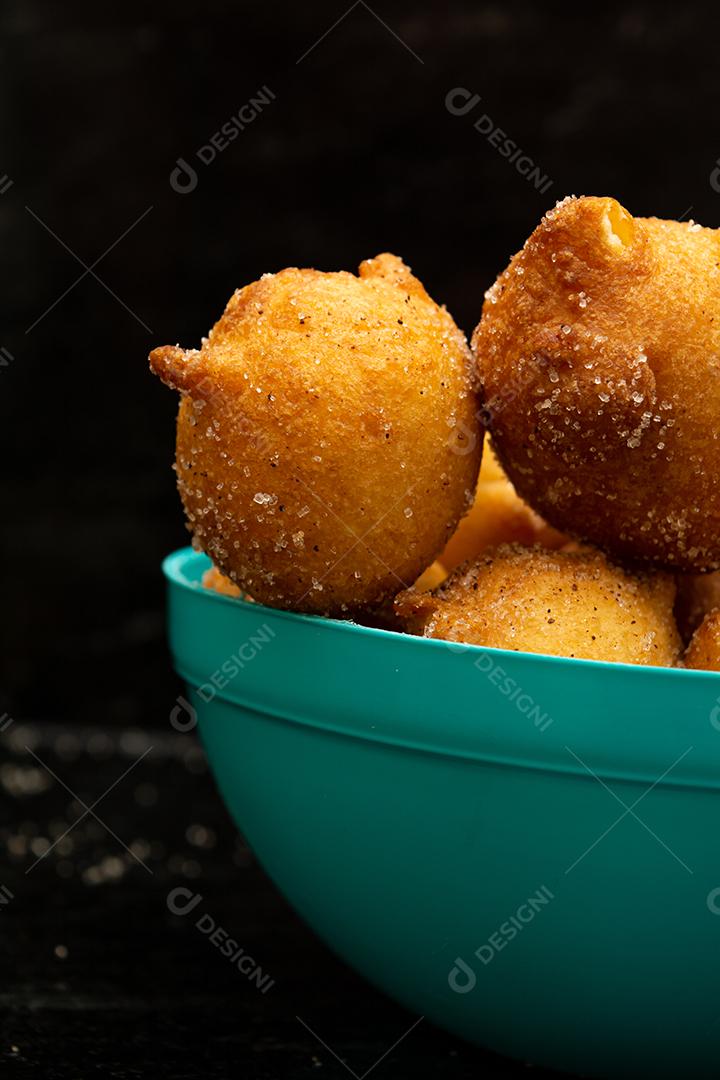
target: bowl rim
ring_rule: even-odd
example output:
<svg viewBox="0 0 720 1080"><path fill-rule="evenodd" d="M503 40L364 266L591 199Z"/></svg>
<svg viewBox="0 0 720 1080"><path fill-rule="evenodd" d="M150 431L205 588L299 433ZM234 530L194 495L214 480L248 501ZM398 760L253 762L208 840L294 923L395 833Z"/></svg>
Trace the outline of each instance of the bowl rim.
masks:
<svg viewBox="0 0 720 1080"><path fill-rule="evenodd" d="M204 553L187 547L171 553L162 564L168 583L170 647L176 669L186 683L197 722L212 724L220 718L210 705L215 700L249 715L379 744L497 766L645 784L649 791L656 787L720 790L720 673L560 657L447 642L314 615L289 612L227 596L202 586L202 574L212 563ZM229 649L222 658L217 648L231 643L239 630L252 642L253 628L283 621L291 647L279 670L267 656L242 679L235 678L245 666L229 672L221 687L215 680L233 654ZM322 680L307 677L308 665L301 655L303 638L313 654L336 668L331 695L319 690ZM360 665L371 665L357 693L347 694ZM427 693L416 694L423 679L430 680Z"/></svg>
<svg viewBox="0 0 720 1080"><path fill-rule="evenodd" d="M361 624L352 621L270 607L255 601L249 602L240 597L232 597L204 587L196 578L188 576L187 569L203 561L212 566L212 560L205 553L187 546L175 550L163 559L161 566L167 580L196 595L201 594L208 602L243 607L300 626L323 627L342 633L348 633L383 640L420 643L419 647L479 656L486 654L500 663L504 656L522 657L524 662L566 668L583 667L600 672L632 672L634 678L667 678L700 681L720 681L720 672L655 665L633 664L620 661L604 661L470 644L420 636Z"/></svg>

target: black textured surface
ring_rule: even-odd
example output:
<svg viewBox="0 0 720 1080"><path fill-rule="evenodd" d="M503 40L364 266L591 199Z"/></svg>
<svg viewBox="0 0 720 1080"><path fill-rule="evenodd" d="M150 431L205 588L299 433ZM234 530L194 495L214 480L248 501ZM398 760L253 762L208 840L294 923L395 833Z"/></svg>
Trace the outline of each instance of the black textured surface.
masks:
<svg viewBox="0 0 720 1080"><path fill-rule="evenodd" d="M0 745L0 852L0 932L3 954L0 1020L0 1076L84 1080L97 1076L117 1080L162 1076L180 1080L264 1080L318 1076L331 1080L372 1071L373 1078L526 1077L527 1069L481 1052L421 1021L392 1003L344 966L290 910L239 838L223 809L194 736L119 730L110 737L96 729L14 724L7 730ZM214 947L196 924L203 917L205 929L222 926L270 978L263 992ZM203 898L191 913L180 917L169 912L168 896L180 886ZM89 807L117 780L115 788L94 808L103 824L86 815L59 843L58 838L83 812L64 784Z"/></svg>

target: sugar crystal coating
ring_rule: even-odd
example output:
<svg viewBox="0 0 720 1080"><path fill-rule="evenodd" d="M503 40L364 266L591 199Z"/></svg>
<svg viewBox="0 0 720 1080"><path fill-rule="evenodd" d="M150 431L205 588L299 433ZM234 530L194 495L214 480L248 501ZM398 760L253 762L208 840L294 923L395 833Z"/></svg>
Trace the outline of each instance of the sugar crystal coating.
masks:
<svg viewBox="0 0 720 1080"><path fill-rule="evenodd" d="M550 211L489 292L473 339L486 418L499 458L520 495L558 529L598 545L618 557L652 562L685 572L720 569L720 231L679 222L634 218L612 198L570 198Z"/></svg>
<svg viewBox="0 0 720 1080"><path fill-rule="evenodd" d="M237 291L199 351L169 346L151 352L151 369L181 394L177 434L176 475L194 545L208 553L219 570L256 600L273 606L346 617L384 603L428 568L453 531L474 489L482 451L482 432L469 347L447 311L435 304L401 260L389 254L363 262L358 275L289 268Z"/></svg>
<svg viewBox="0 0 720 1080"><path fill-rule="evenodd" d="M537 546L528 548L517 544L505 544L460 567L433 593L410 588L395 599L395 612L407 632L469 644L568 657L672 667L678 660L681 644L673 616L675 585L672 576L656 571L634 572L611 563L601 552L593 549L553 551Z"/></svg>

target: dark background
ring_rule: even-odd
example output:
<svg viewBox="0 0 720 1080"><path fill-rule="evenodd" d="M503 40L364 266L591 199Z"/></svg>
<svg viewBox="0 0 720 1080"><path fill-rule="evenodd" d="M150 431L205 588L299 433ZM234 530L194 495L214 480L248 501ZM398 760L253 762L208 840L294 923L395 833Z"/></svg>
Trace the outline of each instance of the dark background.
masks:
<svg viewBox="0 0 720 1080"><path fill-rule="evenodd" d="M176 688L164 647L162 555L187 541L172 475L174 396L147 372L146 353L157 344L198 345L235 288L285 265L354 269L360 260L385 249L401 254L468 333L479 318L483 292L553 202L568 193L615 194L633 213L720 222L720 198L708 181L720 153L720 11L715 4L540 4L427 3L358 5L330 30L348 7L341 3L246 5L228 0L57 4L49 0L6 0L1 9L1 169L14 183L0 198L3 315L0 342L15 358L0 370L0 440L3 494L3 708L18 716L164 725ZM168 182L178 157L188 159L264 85L276 97L210 166L198 165L198 187L178 195ZM486 111L554 182L543 195L473 128ZM88 275L59 299L85 269L32 215L36 215L89 266L150 207L146 215L95 267L108 289ZM481 95L482 101L467 117L448 114L445 95L459 85Z"/></svg>
<svg viewBox="0 0 720 1080"><path fill-rule="evenodd" d="M236 837L192 743L172 742L168 716L178 689L165 648L161 557L187 540L172 473L175 397L147 372L147 352L158 343L198 344L235 288L285 265L354 269L362 259L387 249L401 255L469 333L478 319L484 291L554 201L568 193L614 194L635 214L688 218L720 226L720 197L709 181L720 155L720 9L714 4L388 3L280 3L5 0L0 10L0 178L0 255L3 289L0 346L3 583L0 711L14 716L0 770L2 877L17 897L0 920L12 974L0 997L11 1013L0 1027L0 1060L31 1076L263 1077L349 1074L293 1019L300 1006L359 1073L372 1064L414 1020L337 963L292 914ZM279 990L266 999L247 989L191 927L170 920L164 901L169 886L200 876L208 910L273 970ZM383 1067L393 1077L523 1075L430 1028L414 1034ZM125 842L148 846L153 880L92 820L76 826L70 855L58 848L28 876L28 863L81 812L72 792L94 800L138 757L151 737L155 750L110 796L102 815ZM542 195L472 125L485 112L534 160L553 185ZM265 85L276 97L210 165L197 164L196 152ZM444 98L456 86L479 94L483 101L467 116L450 115ZM181 156L197 167L197 187L179 195L168 180ZM28 745L71 786L69 793L29 756Z"/></svg>

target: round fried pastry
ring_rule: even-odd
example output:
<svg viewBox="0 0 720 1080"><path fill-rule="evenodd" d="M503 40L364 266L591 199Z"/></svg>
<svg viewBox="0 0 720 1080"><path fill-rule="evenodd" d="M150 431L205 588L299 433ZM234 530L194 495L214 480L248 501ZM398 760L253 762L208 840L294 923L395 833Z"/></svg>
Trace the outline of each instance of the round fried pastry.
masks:
<svg viewBox="0 0 720 1080"><path fill-rule="evenodd" d="M680 641L673 615L675 588L673 576L653 571L632 572L610 563L600 551L552 551L537 546L503 545L471 564L460 567L436 591L423 593L411 588L396 598L395 609L403 628L412 633L463 643L559 656L673 667L680 654Z"/></svg>
<svg viewBox="0 0 720 1080"><path fill-rule="evenodd" d="M176 477L194 542L240 588L267 605L337 616L350 616L382 605L404 585L412 583L435 559L472 499L483 447L468 345L447 311L436 304L399 258L383 254L362 264L358 275L289 268L238 290L199 351L166 346L150 353L151 369L182 394L177 433Z"/></svg>
<svg viewBox="0 0 720 1080"><path fill-rule="evenodd" d="M634 218L613 198L567 198L552 209L487 294L480 323L473 336L487 421L498 455L518 493L558 529L599 546L622 559L652 561L670 569L689 572L720 569L720 231L685 222Z"/></svg>

